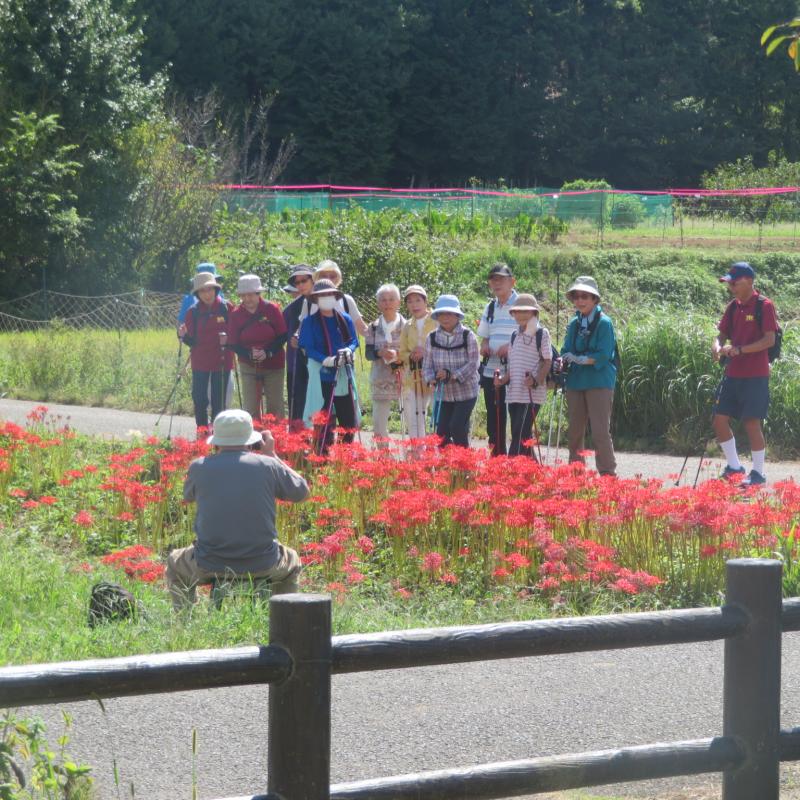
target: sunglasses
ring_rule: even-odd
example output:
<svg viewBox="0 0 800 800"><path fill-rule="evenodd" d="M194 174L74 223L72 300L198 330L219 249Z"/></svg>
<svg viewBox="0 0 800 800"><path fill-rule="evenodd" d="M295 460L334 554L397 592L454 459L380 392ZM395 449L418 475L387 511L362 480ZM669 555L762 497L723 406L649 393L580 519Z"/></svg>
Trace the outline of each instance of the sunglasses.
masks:
<svg viewBox="0 0 800 800"><path fill-rule="evenodd" d="M307 283L312 282L312 278L307 276L305 277L298 277L294 279L293 284L295 286L300 283Z"/></svg>
<svg viewBox="0 0 800 800"><path fill-rule="evenodd" d="M572 292L572 299L575 300L575 299L580 300L594 299L594 295L589 293L581 292Z"/></svg>

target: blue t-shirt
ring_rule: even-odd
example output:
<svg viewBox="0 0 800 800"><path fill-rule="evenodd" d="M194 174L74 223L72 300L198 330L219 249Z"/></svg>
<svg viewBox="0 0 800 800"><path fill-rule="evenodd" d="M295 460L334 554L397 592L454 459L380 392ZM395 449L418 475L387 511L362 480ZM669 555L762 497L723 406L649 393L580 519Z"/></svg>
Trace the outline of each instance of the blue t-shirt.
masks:
<svg viewBox="0 0 800 800"><path fill-rule="evenodd" d="M303 319L300 329L299 344L308 358L321 363L326 358L331 355L335 355L340 349L347 348L354 352L358 346L358 340L351 317L347 313L337 312L339 317L343 318L346 324L350 339L345 340L335 314L327 317L320 313L314 314ZM336 381L337 369L323 367L320 373L320 380L325 383L332 383ZM326 337L320 320L324 323L328 336Z"/></svg>

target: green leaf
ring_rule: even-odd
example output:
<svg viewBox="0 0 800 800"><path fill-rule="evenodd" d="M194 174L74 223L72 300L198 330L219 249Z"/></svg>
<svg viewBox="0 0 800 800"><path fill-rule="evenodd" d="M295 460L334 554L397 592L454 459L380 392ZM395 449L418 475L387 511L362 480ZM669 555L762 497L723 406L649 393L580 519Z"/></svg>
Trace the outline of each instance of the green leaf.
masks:
<svg viewBox="0 0 800 800"><path fill-rule="evenodd" d="M770 56L781 43L787 39L791 38L790 35L783 35L776 38L770 42L766 49L766 55Z"/></svg>
<svg viewBox="0 0 800 800"><path fill-rule="evenodd" d="M765 30L762 34L760 42L761 46L763 46L769 38L775 31L779 26L777 25L772 25Z"/></svg>

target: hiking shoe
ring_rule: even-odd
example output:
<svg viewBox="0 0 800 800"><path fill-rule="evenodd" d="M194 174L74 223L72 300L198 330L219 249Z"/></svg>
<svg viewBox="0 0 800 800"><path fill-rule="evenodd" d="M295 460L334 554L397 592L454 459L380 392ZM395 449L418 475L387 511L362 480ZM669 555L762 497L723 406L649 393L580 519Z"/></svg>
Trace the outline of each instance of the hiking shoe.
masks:
<svg viewBox="0 0 800 800"><path fill-rule="evenodd" d="M740 485L744 487L756 486L766 484L766 477L755 470L751 470L748 476Z"/></svg>
<svg viewBox="0 0 800 800"><path fill-rule="evenodd" d="M720 480L727 480L733 477L741 475L744 476L746 472L745 467L741 466L738 468L733 468L728 465L727 464L720 476Z"/></svg>

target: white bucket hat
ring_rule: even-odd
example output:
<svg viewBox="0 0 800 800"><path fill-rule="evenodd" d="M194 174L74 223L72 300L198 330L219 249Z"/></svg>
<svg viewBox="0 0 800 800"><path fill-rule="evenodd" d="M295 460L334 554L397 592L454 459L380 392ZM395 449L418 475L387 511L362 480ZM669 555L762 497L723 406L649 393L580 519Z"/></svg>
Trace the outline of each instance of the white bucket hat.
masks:
<svg viewBox="0 0 800 800"><path fill-rule="evenodd" d="M247 274L239 277L237 287L237 294L241 295L247 293L251 293L255 292L260 293L264 291L260 277L252 274Z"/></svg>
<svg viewBox="0 0 800 800"><path fill-rule="evenodd" d="M240 409L230 409L219 413L213 422L213 435L206 440L209 445L224 446L249 446L261 440L261 434L253 429L253 420L249 413Z"/></svg>
<svg viewBox="0 0 800 800"><path fill-rule="evenodd" d="M583 276L576 278L565 294L569 299L571 294L574 291L582 291L592 294L600 300L600 295L597 283L593 277L589 276Z"/></svg>
<svg viewBox="0 0 800 800"><path fill-rule="evenodd" d="M200 272L194 276L192 288L192 292L196 294L200 290L206 288L222 289L220 285L213 274L205 272Z"/></svg>

